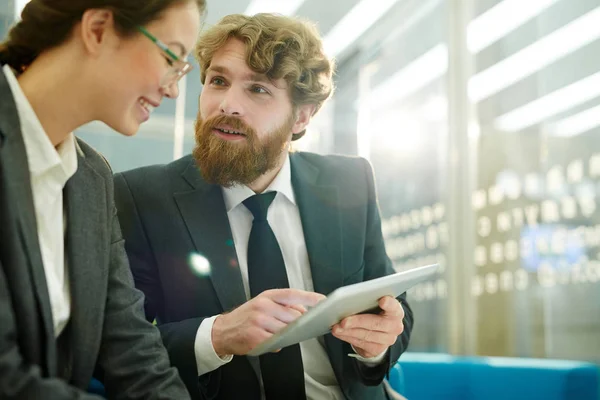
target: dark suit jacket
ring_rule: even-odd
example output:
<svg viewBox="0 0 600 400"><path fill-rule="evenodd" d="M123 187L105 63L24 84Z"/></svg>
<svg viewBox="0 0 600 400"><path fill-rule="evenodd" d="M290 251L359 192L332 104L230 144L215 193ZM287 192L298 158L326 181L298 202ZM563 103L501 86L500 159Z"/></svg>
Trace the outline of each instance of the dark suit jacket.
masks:
<svg viewBox="0 0 600 400"><path fill-rule="evenodd" d="M147 167L115 175L116 202L136 285L146 294L146 315L149 320L156 318L172 361L178 368L193 397L198 399L201 391L207 398L224 399L260 399L260 390L257 376L258 360L253 357L234 357L232 362L198 379L194 353L194 341L197 330L203 318L232 310L246 301L221 188L204 182L190 155L167 165ZM385 252L371 167L364 159L335 156L323 156L307 153L291 154L292 183L299 207L315 290L326 295L341 286L371 279L393 273L392 265ZM408 344L413 321L412 313L403 294L400 298L406 312L405 331L399 338L381 367L369 369L346 354L352 351L349 345L329 335L325 336L325 347L339 383L347 399L385 399L382 380ZM210 260L211 276L198 275L190 265L190 257L198 253Z"/></svg>
<svg viewBox="0 0 600 400"><path fill-rule="evenodd" d="M184 399L189 397L175 369L170 367L167 353L161 343L158 330L145 320L143 312L143 294L134 288L114 204L112 174L106 161L86 144L78 140L78 170L64 188L67 220L66 255L70 282L72 308L64 352L58 353L43 265L39 247L35 214L26 153L15 103L4 74L0 70L0 399L99 399L85 392L97 364L105 370L105 380L108 396L115 399ZM69 367L59 371L59 358Z"/></svg>

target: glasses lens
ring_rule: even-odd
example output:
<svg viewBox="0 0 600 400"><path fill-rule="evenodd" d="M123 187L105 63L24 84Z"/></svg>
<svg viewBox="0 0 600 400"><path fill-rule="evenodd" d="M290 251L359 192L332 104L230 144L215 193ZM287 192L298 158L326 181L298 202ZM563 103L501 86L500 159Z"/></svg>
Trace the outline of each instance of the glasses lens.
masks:
<svg viewBox="0 0 600 400"><path fill-rule="evenodd" d="M184 62L179 62L171 67L163 79L162 86L168 86L172 85L176 83L186 74L192 69L192 65L188 63Z"/></svg>

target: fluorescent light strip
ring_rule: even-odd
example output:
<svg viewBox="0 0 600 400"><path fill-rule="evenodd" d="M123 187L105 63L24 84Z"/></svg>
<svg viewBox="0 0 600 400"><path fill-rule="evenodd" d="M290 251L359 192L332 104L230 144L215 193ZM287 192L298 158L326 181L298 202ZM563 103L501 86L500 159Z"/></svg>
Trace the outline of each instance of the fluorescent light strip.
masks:
<svg viewBox="0 0 600 400"><path fill-rule="evenodd" d="M503 131L515 132L541 122L550 117L594 98L600 95L600 71L574 83L535 100L519 108L498 117L495 121L496 128Z"/></svg>
<svg viewBox="0 0 600 400"><path fill-rule="evenodd" d="M469 94L472 101L478 102L543 68L573 51L595 40L600 37L600 8L597 8L536 42L533 44L473 77L469 83Z"/></svg>
<svg viewBox="0 0 600 400"><path fill-rule="evenodd" d="M600 126L600 105L593 107L585 110L577 114L562 120L554 124L550 128L550 133L556 136L569 137L575 136L588 131L596 127Z"/></svg>
<svg viewBox="0 0 600 400"><path fill-rule="evenodd" d="M558 1L559 0L505 0L493 7L470 22L467 29L467 42L468 48L471 53L477 53L484 49L531 19Z"/></svg>
<svg viewBox="0 0 600 400"><path fill-rule="evenodd" d="M401 24L394 29L385 37L381 41L380 47L384 48L389 45L396 45L402 39L406 32L408 32L420 23L427 17L437 8L447 0L428 0L422 3L416 12L410 14L407 18L403 20Z"/></svg>
<svg viewBox="0 0 600 400"><path fill-rule="evenodd" d="M566 25L529 46L476 75L470 79L468 86L469 97L473 102L477 103L522 79L540 70L568 54L600 38L600 7L599 7Z"/></svg>
<svg viewBox="0 0 600 400"><path fill-rule="evenodd" d="M258 13L276 13L290 16L294 14L299 8L305 0L253 0L249 5L244 13L244 14L249 15L254 15Z"/></svg>
<svg viewBox="0 0 600 400"><path fill-rule="evenodd" d="M439 44L408 65L378 86L374 88L369 97L369 106L375 108L397 101L401 100L414 93L428 84L443 76L447 72L448 66L448 50L446 44Z"/></svg>
<svg viewBox="0 0 600 400"><path fill-rule="evenodd" d="M335 57L339 54L354 42L386 13L399 0L380 0L376 1L370 0L362 0L343 17L330 31L324 39L324 45L326 53L331 57Z"/></svg>

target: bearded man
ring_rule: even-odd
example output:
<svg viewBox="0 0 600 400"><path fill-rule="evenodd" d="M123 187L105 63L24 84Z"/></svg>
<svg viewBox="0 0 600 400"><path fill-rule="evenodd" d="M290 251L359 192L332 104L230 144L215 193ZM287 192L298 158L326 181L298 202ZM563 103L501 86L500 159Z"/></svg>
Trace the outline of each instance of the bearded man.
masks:
<svg viewBox="0 0 600 400"><path fill-rule="evenodd" d="M324 54L322 42L313 24L280 15L260 14L253 16L229 15L203 34L196 49L203 86L195 128L196 146L192 154L166 165L146 167L115 175L115 188L119 216L136 285L146 294L146 318L156 320L170 356L194 399L389 399L382 381L407 346L414 318L404 296L380 299L381 313L350 316L332 328L332 333L258 357L247 357L247 353L340 286L377 278L395 272L385 250L372 170L366 159L289 151L291 142L303 136L309 122L332 92L333 62Z"/></svg>

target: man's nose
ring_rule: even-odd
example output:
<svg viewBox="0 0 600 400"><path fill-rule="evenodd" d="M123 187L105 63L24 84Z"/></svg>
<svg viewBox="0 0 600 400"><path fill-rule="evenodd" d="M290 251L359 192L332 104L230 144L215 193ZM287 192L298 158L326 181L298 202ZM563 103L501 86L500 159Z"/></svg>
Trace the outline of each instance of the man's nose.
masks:
<svg viewBox="0 0 600 400"><path fill-rule="evenodd" d="M242 102L241 96L234 88L230 88L225 94L222 99L220 105L220 114L241 116L245 113L243 112L244 108Z"/></svg>

